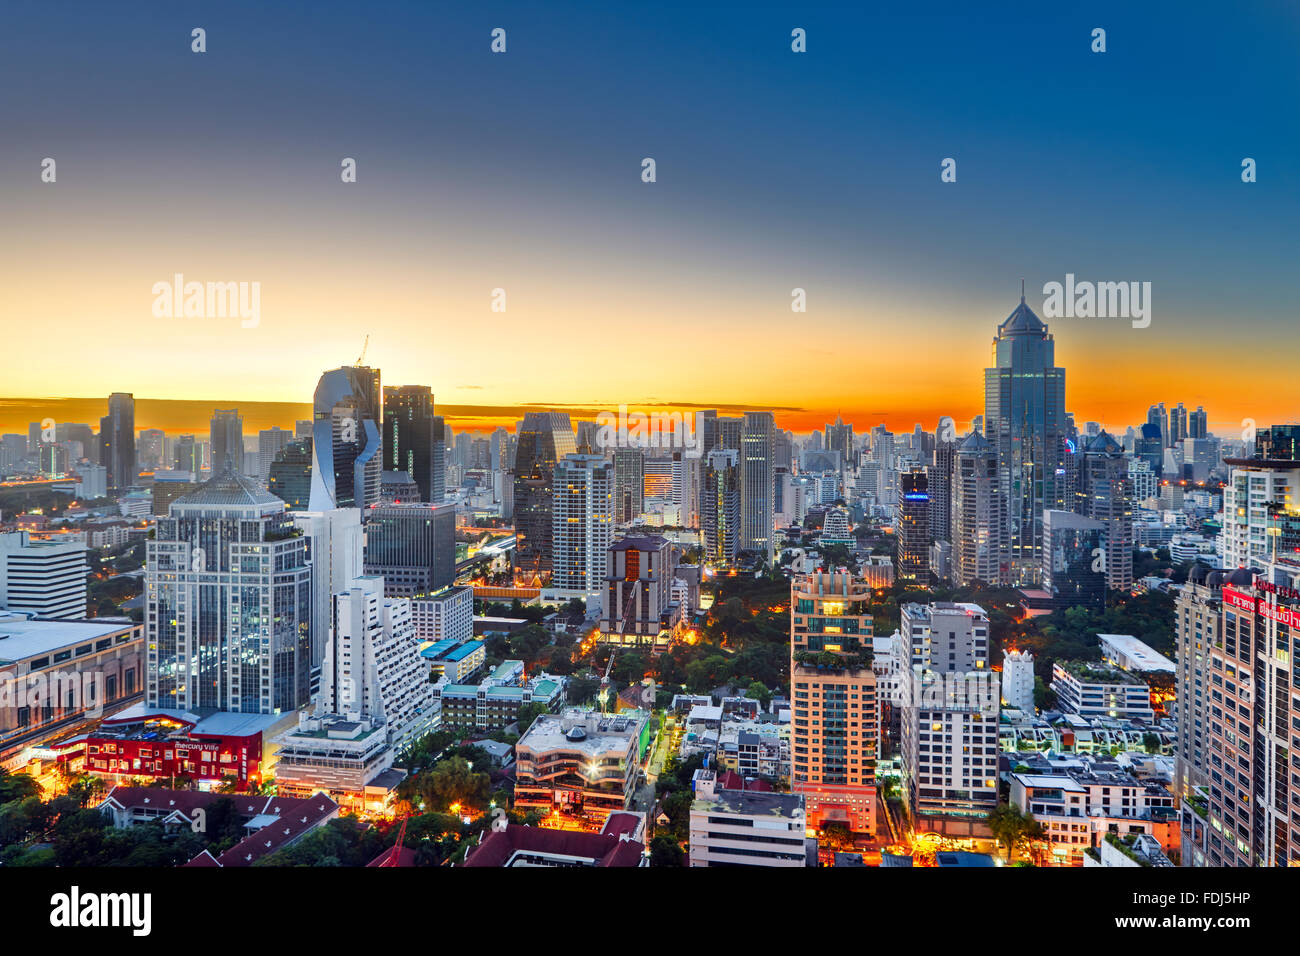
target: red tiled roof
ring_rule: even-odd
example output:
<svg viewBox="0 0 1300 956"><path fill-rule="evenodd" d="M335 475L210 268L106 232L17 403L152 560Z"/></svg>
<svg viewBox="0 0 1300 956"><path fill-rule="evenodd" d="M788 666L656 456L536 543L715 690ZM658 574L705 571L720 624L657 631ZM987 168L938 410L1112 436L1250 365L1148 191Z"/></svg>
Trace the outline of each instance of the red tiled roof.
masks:
<svg viewBox="0 0 1300 956"><path fill-rule="evenodd" d="M467 867L503 867L516 851L524 851L569 856L592 860L600 867L636 867L640 862L645 848L642 843L612 835L555 830L511 824L504 829L486 832L478 846L469 851L463 865Z"/></svg>
<svg viewBox="0 0 1300 956"><path fill-rule="evenodd" d="M138 787L116 786L104 797L104 804L111 801L127 809L146 808L180 812L190 817L195 809L204 808L226 796L220 793L188 790L175 790L159 787Z"/></svg>
<svg viewBox="0 0 1300 956"><path fill-rule="evenodd" d="M628 811L616 811L611 813L601 831L603 835L618 836L625 833L630 836L638 830L643 824L643 819L642 815Z"/></svg>
<svg viewBox="0 0 1300 956"><path fill-rule="evenodd" d="M280 818L246 837L215 859L214 863L220 867L248 866L264 856L274 852L327 820L337 812L339 805L320 792L311 797L301 799L279 798L242 798L236 804L241 814L247 808L255 808L252 814L275 813ZM200 859L205 855L211 856L205 850L186 865L211 865Z"/></svg>

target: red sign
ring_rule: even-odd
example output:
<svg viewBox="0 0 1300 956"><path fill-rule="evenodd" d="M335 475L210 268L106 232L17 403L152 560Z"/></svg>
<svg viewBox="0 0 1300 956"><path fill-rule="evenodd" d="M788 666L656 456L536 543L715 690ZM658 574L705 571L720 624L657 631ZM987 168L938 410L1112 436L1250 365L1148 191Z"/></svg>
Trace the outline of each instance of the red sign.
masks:
<svg viewBox="0 0 1300 956"><path fill-rule="evenodd" d="M1223 602L1231 607L1262 616L1290 627L1300 627L1300 611L1272 604L1225 585L1223 589Z"/></svg>

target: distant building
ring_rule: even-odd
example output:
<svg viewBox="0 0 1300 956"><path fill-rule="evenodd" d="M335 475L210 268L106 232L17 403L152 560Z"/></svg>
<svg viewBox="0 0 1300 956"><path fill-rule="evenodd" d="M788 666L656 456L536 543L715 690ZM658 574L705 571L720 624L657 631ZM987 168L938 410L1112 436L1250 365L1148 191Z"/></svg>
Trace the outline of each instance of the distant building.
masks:
<svg viewBox="0 0 1300 956"><path fill-rule="evenodd" d="M74 619L87 617L87 548L84 542L50 542L31 539L27 531L0 533L0 610L23 613L35 617L57 619Z"/></svg>
<svg viewBox="0 0 1300 956"><path fill-rule="evenodd" d="M556 412L528 412L520 426L515 461L513 502L517 543L515 557L517 571L524 577L549 576L551 569L553 524L553 496L557 465L564 456L575 453L577 448L569 415Z"/></svg>

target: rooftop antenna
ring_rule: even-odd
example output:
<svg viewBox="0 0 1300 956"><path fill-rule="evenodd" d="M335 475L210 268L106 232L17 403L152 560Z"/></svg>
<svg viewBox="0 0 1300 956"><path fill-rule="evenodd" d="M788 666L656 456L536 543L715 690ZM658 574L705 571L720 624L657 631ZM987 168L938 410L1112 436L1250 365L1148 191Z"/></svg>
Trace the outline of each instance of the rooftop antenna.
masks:
<svg viewBox="0 0 1300 956"><path fill-rule="evenodd" d="M1021 283L1021 296L1020 298L1022 305L1025 301L1025 280L1022 276Z"/></svg>

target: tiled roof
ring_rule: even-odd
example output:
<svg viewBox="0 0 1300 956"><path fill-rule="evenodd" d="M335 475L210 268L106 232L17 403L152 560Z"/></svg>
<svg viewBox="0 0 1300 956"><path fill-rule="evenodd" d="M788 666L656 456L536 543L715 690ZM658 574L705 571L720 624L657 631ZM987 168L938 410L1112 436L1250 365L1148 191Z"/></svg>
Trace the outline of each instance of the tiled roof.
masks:
<svg viewBox="0 0 1300 956"><path fill-rule="evenodd" d="M593 860L599 867L635 867L640 864L644 850L643 843L613 835L554 830L510 824L505 829L489 831L478 845L468 853L463 866L470 867L503 867L516 851L526 851L575 857Z"/></svg>

